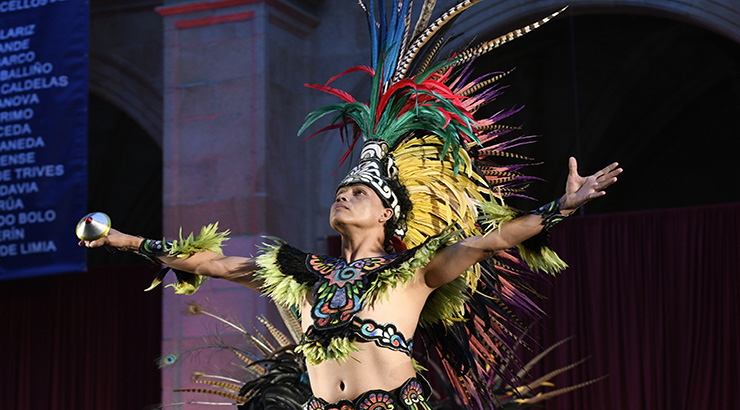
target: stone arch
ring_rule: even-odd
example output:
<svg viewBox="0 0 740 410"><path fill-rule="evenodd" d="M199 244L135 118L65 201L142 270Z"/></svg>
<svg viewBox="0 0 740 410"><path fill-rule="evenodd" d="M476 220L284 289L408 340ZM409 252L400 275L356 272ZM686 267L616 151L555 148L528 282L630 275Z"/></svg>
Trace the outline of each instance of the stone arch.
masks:
<svg viewBox="0 0 740 410"><path fill-rule="evenodd" d="M162 151L150 134L131 116L109 101L95 94L90 94L88 128L88 208L105 212L111 217L114 227L148 237L162 237ZM128 264L142 264L141 258L128 253L94 252L88 255L88 266Z"/></svg>
<svg viewBox="0 0 740 410"><path fill-rule="evenodd" d="M504 0L485 2L472 6L471 12L463 14L455 26L467 28L464 37L468 39L474 36L480 38L489 38L491 33L500 34L507 29L513 28L512 22L526 24L568 5L571 13L630 13L654 15L686 22L714 32L740 43L740 4L730 0L721 0L710 2L688 2L681 0L585 0L561 1L534 1Z"/></svg>
<svg viewBox="0 0 740 410"><path fill-rule="evenodd" d="M139 71L134 64L126 61L115 55L91 51L89 61L89 91L115 105L138 123L161 148L162 144L162 125L163 121L162 96L161 86L148 78Z"/></svg>

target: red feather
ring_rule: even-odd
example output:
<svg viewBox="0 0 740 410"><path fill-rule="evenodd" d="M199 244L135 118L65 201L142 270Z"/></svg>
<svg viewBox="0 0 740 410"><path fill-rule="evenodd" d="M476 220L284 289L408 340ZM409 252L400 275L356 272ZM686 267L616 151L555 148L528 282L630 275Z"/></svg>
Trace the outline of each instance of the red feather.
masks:
<svg viewBox="0 0 740 410"><path fill-rule="evenodd" d="M441 128L446 128L449 124L452 118L449 112L440 107L436 107L437 111L441 113L444 117L445 119L445 123L443 127Z"/></svg>
<svg viewBox="0 0 740 410"><path fill-rule="evenodd" d="M345 91L335 88L324 85L316 84L307 84L307 82L304 86L322 91L333 95L338 97L344 101L349 103L356 102L355 98Z"/></svg>
<svg viewBox="0 0 740 410"><path fill-rule="evenodd" d="M339 123L341 124L335 124L322 128L319 130L313 133L304 139L304 142L316 135L322 132L330 130L339 128L343 126L343 124Z"/></svg>
<svg viewBox="0 0 740 410"><path fill-rule="evenodd" d="M357 130L356 130L354 138L349 148L345 153L341 159L339 163L338 168L334 171L332 175L334 175L339 169L343 163L353 150L354 147L356 143L359 139L361 135L361 133Z"/></svg>
<svg viewBox="0 0 740 410"><path fill-rule="evenodd" d="M381 97L378 105L378 109L376 115L376 123L378 122L380 117L384 111L387 105L390 98L400 89L404 87L409 87L415 90L417 90L418 85L413 81L408 79L404 79L392 85Z"/></svg>
<svg viewBox="0 0 740 410"><path fill-rule="evenodd" d="M399 238L396 236L392 236L390 241L395 253L399 253L405 251L407 248L406 244Z"/></svg>
<svg viewBox="0 0 740 410"><path fill-rule="evenodd" d="M371 67L365 66L357 65L359 66L353 66L339 74L332 77L325 83L326 86L338 78L351 73L359 71L365 72L372 76L375 72Z"/></svg>

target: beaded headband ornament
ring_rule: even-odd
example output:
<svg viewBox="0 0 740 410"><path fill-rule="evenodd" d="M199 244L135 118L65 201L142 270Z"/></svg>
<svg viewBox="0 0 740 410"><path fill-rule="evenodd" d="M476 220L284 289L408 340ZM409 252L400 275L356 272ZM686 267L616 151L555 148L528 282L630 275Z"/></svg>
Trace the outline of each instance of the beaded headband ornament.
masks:
<svg viewBox="0 0 740 410"><path fill-rule="evenodd" d="M363 184L371 188L378 195L385 206L393 210L393 221L398 222L401 216L401 208L399 199L397 194L391 187L390 180L398 178L398 167L396 166L394 157L388 153L388 145L385 141L379 140L370 140L365 143L361 152L360 159L360 163L350 171L346 177L339 183L338 188L355 184ZM400 226L395 229L394 234L400 237L404 237L406 227Z"/></svg>

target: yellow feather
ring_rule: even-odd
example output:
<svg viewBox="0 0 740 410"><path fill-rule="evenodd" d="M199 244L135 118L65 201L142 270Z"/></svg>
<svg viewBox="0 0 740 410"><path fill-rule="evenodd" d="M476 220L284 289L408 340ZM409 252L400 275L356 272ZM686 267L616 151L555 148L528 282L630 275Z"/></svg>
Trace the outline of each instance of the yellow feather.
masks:
<svg viewBox="0 0 740 410"><path fill-rule="evenodd" d="M413 218L409 218L407 234L404 240L409 247L417 246L429 236L435 235L447 226L459 224L465 237L475 233L475 223L478 216L477 204L484 200L480 186L486 186L485 181L478 174L473 172L472 161L466 151L461 147L457 153L462 160L459 173L454 174L454 162L452 152L448 152L442 159L444 143L439 137L432 135L404 140L393 152L400 171L399 180L407 188L411 201L414 205Z"/></svg>

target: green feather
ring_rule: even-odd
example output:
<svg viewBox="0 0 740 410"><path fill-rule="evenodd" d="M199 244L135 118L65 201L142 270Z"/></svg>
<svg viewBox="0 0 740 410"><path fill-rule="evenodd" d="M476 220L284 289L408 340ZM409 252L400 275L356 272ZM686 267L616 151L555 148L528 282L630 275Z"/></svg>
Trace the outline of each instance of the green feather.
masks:
<svg viewBox="0 0 740 410"><path fill-rule="evenodd" d="M173 241L167 255L182 258L187 258L196 253L203 252L207 250L222 254L221 248L224 241L228 240L229 230L218 232L218 222L208 225L201 228L200 234L195 238L192 232L187 238L183 238L181 227L178 240ZM196 292L201 285L206 281L207 277L184 271L172 269L175 273L178 282L165 286L173 288L176 294L183 294L190 295ZM145 291L149 291L155 288L162 283L166 270L159 274Z"/></svg>
<svg viewBox="0 0 740 410"><path fill-rule="evenodd" d="M222 243L228 239L229 230L221 232L217 232L218 226L218 222L202 227L200 233L197 237L193 237L193 232L187 238L183 239L182 232L182 228L180 229L179 240L174 240L169 251L169 256L175 256L181 258L186 258L194 254L208 250L221 254L223 253L221 249Z"/></svg>
<svg viewBox="0 0 740 410"><path fill-rule="evenodd" d="M303 125L301 127L298 132L298 135L302 134L306 129L318 120L329 114L339 111L342 112L347 104L348 103L340 103L338 104L333 104L321 107L311 112L307 115Z"/></svg>
<svg viewBox="0 0 740 410"><path fill-rule="evenodd" d="M270 238L275 244L262 244L260 247L260 253L254 260L261 269L255 272L255 279L263 282L261 289L262 292L280 304L286 305L289 308L300 308L304 298L311 289L309 286L300 284L293 277L282 272L277 261L277 256L281 247L286 243L278 238Z"/></svg>
<svg viewBox="0 0 740 410"><path fill-rule="evenodd" d="M452 281L436 289L429 297L420 316L419 326L426 327L438 322L442 322L446 326L452 323L464 320L463 316L464 310L464 305L468 298L466 294L468 287L465 277L462 275L456 278Z"/></svg>
<svg viewBox="0 0 740 410"><path fill-rule="evenodd" d="M206 281L208 277L187 272L175 270L175 273L177 278L177 282L172 284L167 285L164 287L172 287L176 294L180 294L191 295L197 291L202 284Z"/></svg>
<svg viewBox="0 0 740 410"><path fill-rule="evenodd" d="M568 267L567 263L560 258L554 250L547 246L535 250L519 245L518 247L520 255L522 258L533 271L542 271L554 275L562 271Z"/></svg>
<svg viewBox="0 0 740 410"><path fill-rule="evenodd" d="M482 223L490 227L486 233L498 228L503 223L513 220L520 215L520 213L504 204L502 199L499 197L500 201L495 200L482 202L478 206L481 212L478 220Z"/></svg>
<svg viewBox="0 0 740 410"><path fill-rule="evenodd" d="M448 227L438 235L429 239L417 248L413 257L406 261L396 268L381 271L376 279L370 286L363 297L363 300L367 300L371 304L375 302L378 297L387 296L389 290L394 288L399 285L405 285L413 278L417 269L426 266L434 256L439 249L447 245L452 238L458 235L458 231L452 231L453 227Z"/></svg>
<svg viewBox="0 0 740 410"><path fill-rule="evenodd" d="M317 365L328 360L346 361L350 357L352 353L360 350L355 341L345 338L333 338L328 346L325 347L315 341L309 341L299 345L296 349L297 352L303 353L306 358L307 363L311 365Z"/></svg>

